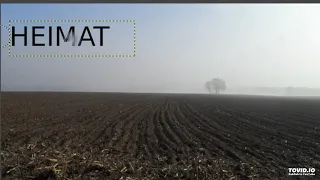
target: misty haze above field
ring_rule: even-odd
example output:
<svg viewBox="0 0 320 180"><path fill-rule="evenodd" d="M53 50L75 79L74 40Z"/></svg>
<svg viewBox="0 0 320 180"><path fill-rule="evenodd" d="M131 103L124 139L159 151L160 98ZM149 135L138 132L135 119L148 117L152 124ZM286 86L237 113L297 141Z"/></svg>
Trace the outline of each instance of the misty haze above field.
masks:
<svg viewBox="0 0 320 180"><path fill-rule="evenodd" d="M267 91L254 87L272 87L274 93L277 88L295 87L300 88L298 95L307 94L320 95L319 90L312 90L320 87L320 5L312 4L308 5L298 4L291 5L287 4L265 4L259 5L243 4L239 5L231 4L172 4L168 5L152 4L145 5L139 4L126 5L106 4L85 4L81 5L69 4L54 4L42 5L26 4L22 5L10 4L3 4L1 8L1 24L7 25L9 20L32 19L131 19L136 20L137 40L137 53L135 58L60 59L54 58L8 58L8 48L1 48L1 85L3 91L33 91L96 91L131 92L206 93L204 83L209 79L218 77L226 81L229 93L248 92L253 89L259 93ZM1 37L2 45L7 43L7 38ZM284 94L281 89L278 94Z"/></svg>

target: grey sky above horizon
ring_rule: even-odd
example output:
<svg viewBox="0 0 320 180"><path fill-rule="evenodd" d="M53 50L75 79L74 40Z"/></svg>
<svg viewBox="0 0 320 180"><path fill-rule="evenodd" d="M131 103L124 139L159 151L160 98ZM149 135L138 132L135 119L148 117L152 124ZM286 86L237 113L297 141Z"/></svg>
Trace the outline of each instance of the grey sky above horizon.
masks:
<svg viewBox="0 0 320 180"><path fill-rule="evenodd" d="M85 58L80 59L72 58L68 59L50 58L8 58L8 48L1 48L1 82L2 90L12 90L105 91L132 92L174 92L197 93L205 91L204 86L205 81L217 77L224 79L230 88L266 86L273 87L299 87L320 88L320 5L316 4L194 4L43 4L1 4L1 25L7 25L9 20L32 19L36 20L57 19L132 19L136 21L137 54L135 58ZM120 49L132 36L132 27L128 26L118 30L113 33L124 33L110 36L114 38L109 45ZM28 54L32 50L21 48L16 48L17 54ZM2 28L1 45L7 44L5 29ZM79 53L84 52L84 47L73 50ZM70 48L59 51L70 52ZM85 51L95 51L89 47Z"/></svg>

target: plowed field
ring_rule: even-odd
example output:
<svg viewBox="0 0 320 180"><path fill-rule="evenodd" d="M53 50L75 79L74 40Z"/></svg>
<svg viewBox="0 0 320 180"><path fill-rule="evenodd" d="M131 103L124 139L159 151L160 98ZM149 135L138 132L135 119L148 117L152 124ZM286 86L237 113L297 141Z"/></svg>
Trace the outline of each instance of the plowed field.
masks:
<svg viewBox="0 0 320 180"><path fill-rule="evenodd" d="M296 98L294 99L284 98L245 96L226 96L158 94L85 93L1 93L1 171L3 179L140 179L208 179L212 180L219 179L319 179L320 171L320 100ZM299 167L316 168L316 176L288 176L288 167Z"/></svg>

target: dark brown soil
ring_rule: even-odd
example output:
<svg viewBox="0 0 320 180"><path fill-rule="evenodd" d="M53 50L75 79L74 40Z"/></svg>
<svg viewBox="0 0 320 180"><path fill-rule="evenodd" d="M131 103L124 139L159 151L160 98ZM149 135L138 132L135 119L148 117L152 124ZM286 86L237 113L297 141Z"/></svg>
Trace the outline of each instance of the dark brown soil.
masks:
<svg viewBox="0 0 320 180"><path fill-rule="evenodd" d="M1 93L1 174L4 179L143 179L226 179L230 180L245 179L320 179L320 99L297 99L245 96L228 96L153 94L90 93L7 93ZM288 176L288 167L307 167L316 168L316 176Z"/></svg>

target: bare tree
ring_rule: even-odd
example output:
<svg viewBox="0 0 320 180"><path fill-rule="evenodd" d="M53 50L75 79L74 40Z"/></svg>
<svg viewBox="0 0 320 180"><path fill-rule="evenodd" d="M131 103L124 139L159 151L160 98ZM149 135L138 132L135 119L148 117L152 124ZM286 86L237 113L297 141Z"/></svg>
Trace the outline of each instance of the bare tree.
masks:
<svg viewBox="0 0 320 180"><path fill-rule="evenodd" d="M209 93L210 95L212 92L212 85L211 81L207 81L205 84L205 87L206 89Z"/></svg>
<svg viewBox="0 0 320 180"><path fill-rule="evenodd" d="M222 91L226 90L227 86L226 88L226 84L224 80L217 78L215 78L211 80L211 89L214 89L216 93L216 94L220 94L220 91Z"/></svg>

